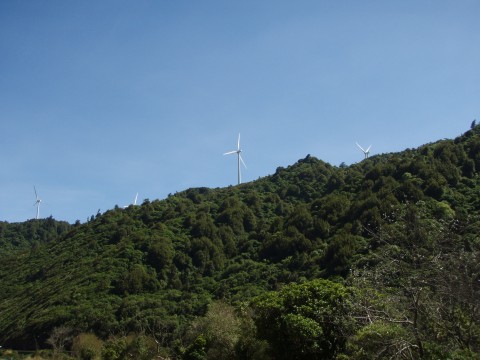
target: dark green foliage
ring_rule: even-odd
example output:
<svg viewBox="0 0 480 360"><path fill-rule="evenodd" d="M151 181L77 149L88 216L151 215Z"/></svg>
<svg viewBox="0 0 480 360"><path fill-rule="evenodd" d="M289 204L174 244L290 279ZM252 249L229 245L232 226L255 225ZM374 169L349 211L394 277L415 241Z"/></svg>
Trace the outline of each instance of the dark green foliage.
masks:
<svg viewBox="0 0 480 360"><path fill-rule="evenodd" d="M348 317L350 305L349 292L343 285L326 280L316 280L302 284L292 284L283 288L279 291L265 294L254 300L253 307L255 313L254 317L260 337L267 340L271 347L270 351L275 359L333 359L343 348L350 325Z"/></svg>
<svg viewBox="0 0 480 360"><path fill-rule="evenodd" d="M399 153L373 156L355 165L335 167L309 156L286 168L278 168L274 174L251 183L223 189L189 189L162 200L146 201L140 206L124 209L116 208L94 217L88 223L71 225L48 218L17 224L0 223L0 345L26 348L45 347L56 328L71 328L71 337L85 340L83 358L89 358L91 352L86 343L101 344L104 358L123 358L131 353L139 358L157 355L173 358L220 357L221 337L212 334L224 333L229 340L229 357L239 359L266 359L269 348L274 359L290 354L290 358L435 358L444 353L447 358L475 357L480 349L479 309L480 193L480 127L476 126L454 140L444 140ZM216 322L223 314L233 321L225 331ZM324 299L320 309L312 298ZM220 299L226 308L212 307ZM255 297L254 311L246 305ZM272 316L278 310L278 323ZM217 324L214 330L206 323ZM257 326L263 340L256 335Z"/></svg>
<svg viewBox="0 0 480 360"><path fill-rule="evenodd" d="M324 255L322 262L323 267L328 275L339 275L346 276L348 273L352 264L353 257L357 254L359 249L362 246L363 238L349 234L338 234L331 238Z"/></svg>
<svg viewBox="0 0 480 360"><path fill-rule="evenodd" d="M207 340L201 335L199 335L195 340L193 344L188 347L183 357L184 360L208 360L206 350Z"/></svg>
<svg viewBox="0 0 480 360"><path fill-rule="evenodd" d="M56 221L51 217L44 219L32 220L22 223L12 223L0 222L0 247L2 253L23 248L30 248L34 250L42 244L56 239L60 236L69 231L71 227L68 223Z"/></svg>

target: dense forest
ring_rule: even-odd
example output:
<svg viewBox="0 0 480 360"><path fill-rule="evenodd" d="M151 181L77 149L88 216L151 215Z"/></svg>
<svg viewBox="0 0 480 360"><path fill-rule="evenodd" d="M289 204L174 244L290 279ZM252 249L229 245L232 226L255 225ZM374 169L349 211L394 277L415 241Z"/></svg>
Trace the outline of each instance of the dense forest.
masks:
<svg viewBox="0 0 480 360"><path fill-rule="evenodd" d="M472 125L471 129L453 140L444 140L396 153L372 156L357 164L333 166L309 155L297 163L253 182L221 189L193 188L159 200L145 200L141 206L113 209L90 219L87 223L68 224L49 218L13 224L0 223L0 344L3 348L28 349L59 358L102 359L344 359L480 359L480 126Z"/></svg>

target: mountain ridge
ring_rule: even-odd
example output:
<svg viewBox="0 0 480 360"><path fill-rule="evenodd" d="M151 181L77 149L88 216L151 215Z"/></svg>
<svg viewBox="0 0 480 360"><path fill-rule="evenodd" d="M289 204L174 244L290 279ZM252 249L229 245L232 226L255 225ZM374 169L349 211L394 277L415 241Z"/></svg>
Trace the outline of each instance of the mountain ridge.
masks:
<svg viewBox="0 0 480 360"><path fill-rule="evenodd" d="M398 252L410 259L395 288L405 296L403 284L413 279L411 272L424 272L430 281L438 281L436 272L424 269L425 264L409 252L414 243L428 257L437 251L449 254L458 257L476 254L480 242L477 237L480 181L480 130L478 126L452 140L442 140L398 153L375 155L350 166L333 166L309 155L286 168L280 167L273 174L248 183L219 189L193 188L172 195L163 200L145 201L142 205L111 209L84 224L67 225L52 219L35 220L21 224L0 224L0 247L7 253L0 267L0 288L9 290L0 295L0 342L9 346L34 348L38 344L46 346L57 328L68 327L75 336L88 331L104 341L128 332L153 337L163 329L166 335L161 348L170 357L187 358L196 343L187 335L218 301L240 308L271 291L278 294L292 283L307 284L316 279L327 279L358 289L358 275L380 269L386 274L380 288L384 293L391 293L392 269L386 267L380 253L399 262ZM412 336L410 350L423 357L434 348L478 351L478 334L473 332L468 346L458 340L454 345L442 337L432 339L422 332L432 327L425 322L424 327L403 326L401 337ZM356 340L368 326L358 322L357 329L338 347L338 353L355 358L360 354ZM269 339L258 327L249 329L259 339ZM264 354L277 358L272 343L268 343ZM478 328L478 314L470 314L472 326ZM455 246L446 241L439 229L450 236ZM432 286L429 293L432 298L441 298ZM214 350L212 339L205 347L206 352ZM361 281L373 281L366 275L361 275ZM411 234L406 229L418 227L418 231ZM474 280L477 276L474 270L469 279ZM479 302L470 298L469 306Z"/></svg>

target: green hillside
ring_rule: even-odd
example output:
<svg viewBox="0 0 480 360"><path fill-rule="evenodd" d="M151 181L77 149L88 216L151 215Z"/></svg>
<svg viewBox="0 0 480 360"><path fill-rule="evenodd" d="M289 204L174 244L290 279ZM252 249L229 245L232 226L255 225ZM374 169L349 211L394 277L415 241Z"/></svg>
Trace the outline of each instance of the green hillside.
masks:
<svg viewBox="0 0 480 360"><path fill-rule="evenodd" d="M310 156L255 182L219 189L199 188L186 190L159 201L145 201L142 205L110 210L87 223L70 225L49 219L16 224L0 223L0 345L20 349L53 348L54 352L71 348L82 359L151 359L157 357L178 359L480 359L480 171L480 127L476 126L454 140L444 140L394 154L375 155L355 165L336 167Z"/></svg>
<svg viewBox="0 0 480 360"><path fill-rule="evenodd" d="M71 225L66 222L55 221L51 216L50 218L39 220L30 220L23 223L14 223L0 222L0 248L3 253L24 248L40 246L40 244L55 240L70 229Z"/></svg>

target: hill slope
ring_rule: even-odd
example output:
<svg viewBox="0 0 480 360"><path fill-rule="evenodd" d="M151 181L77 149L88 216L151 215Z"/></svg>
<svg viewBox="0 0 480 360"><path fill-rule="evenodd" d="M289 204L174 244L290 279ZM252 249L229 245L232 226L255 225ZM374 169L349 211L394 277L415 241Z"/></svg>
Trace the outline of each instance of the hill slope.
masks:
<svg viewBox="0 0 480 360"><path fill-rule="evenodd" d="M57 329L69 329L69 336L89 332L111 344L124 334L133 333L158 342L156 350L165 355L187 358L203 353L210 358L268 358L408 358L435 358L438 354L467 357L479 351L479 251L480 128L476 127L454 140L444 140L399 153L374 156L348 167L335 167L309 156L286 168L278 168L275 174L247 184L221 189L190 189L165 199L123 209L115 208L85 224L65 227L48 241L34 242L19 234L22 245L15 248L11 235L1 246L8 251L0 264L0 343L19 348L45 346ZM341 315L331 311L345 326L334 328L328 345L311 339L328 339L325 328L310 328L326 321L293 309L304 308L311 299L297 299L294 307L282 306L298 289L291 283L303 284L302 292L318 295L319 289L335 289L349 305ZM200 321L203 315L213 325L212 316L231 317L235 335L228 346L213 341L229 331L213 330ZM262 327L262 320L285 319L278 326ZM272 339L281 339L283 333L292 343L283 349ZM233 351L220 356L214 349L230 347ZM325 304L312 306L317 309L329 309ZM319 278L335 281L317 283ZM244 310L235 313L230 306Z"/></svg>

